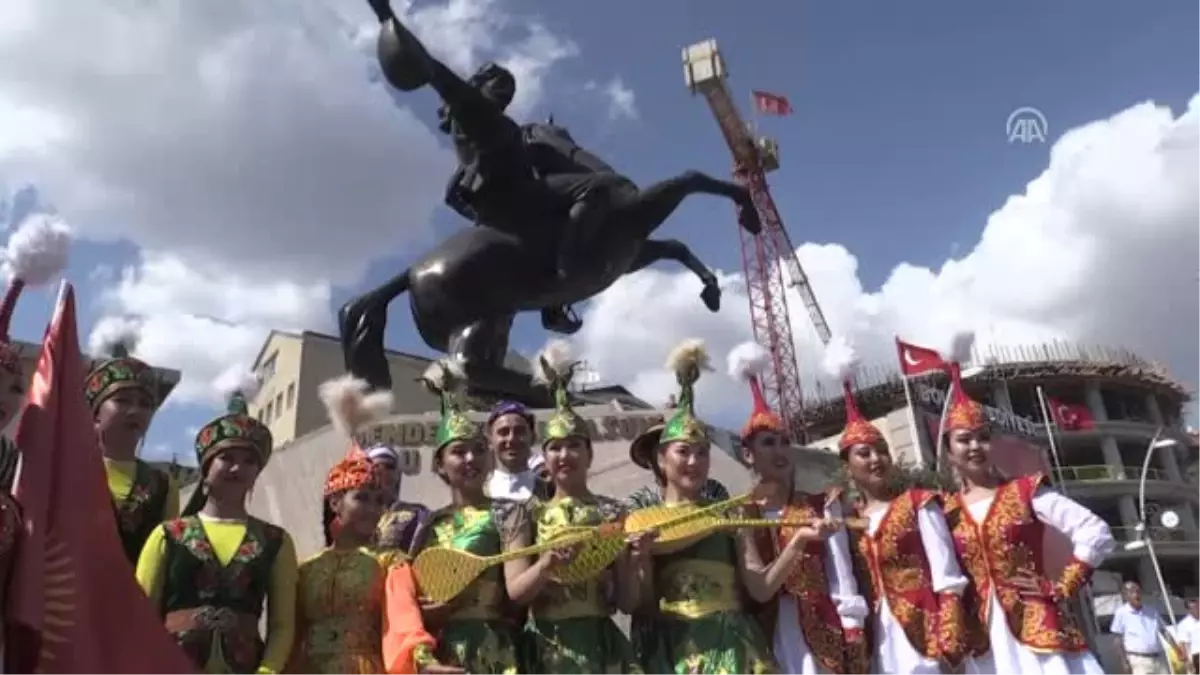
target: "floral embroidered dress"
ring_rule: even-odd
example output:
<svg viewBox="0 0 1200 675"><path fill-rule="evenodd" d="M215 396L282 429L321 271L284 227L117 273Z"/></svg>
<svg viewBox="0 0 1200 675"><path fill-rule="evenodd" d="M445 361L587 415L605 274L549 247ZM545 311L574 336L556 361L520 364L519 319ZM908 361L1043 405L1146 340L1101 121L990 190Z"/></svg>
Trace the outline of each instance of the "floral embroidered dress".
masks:
<svg viewBox="0 0 1200 675"><path fill-rule="evenodd" d="M119 533L123 547L130 562L135 565L142 549L151 532L160 524L178 517L180 508L178 487L169 474L140 460L120 461L104 458L108 487L113 501Z"/></svg>
<svg viewBox="0 0 1200 675"><path fill-rule="evenodd" d="M382 660L382 632L385 571L374 553L362 548L340 550L328 547L301 563L298 570L296 637L292 658L287 670L299 673L339 673L356 674L385 672Z"/></svg>
<svg viewBox="0 0 1200 675"><path fill-rule="evenodd" d="M530 618L525 628L528 650L528 662L524 671L531 673L642 673L628 640L611 618L612 608L608 596L612 581L607 578L598 578L590 582L566 586L548 583L530 607ZM619 519L623 513L623 506L615 500L599 496L585 501L567 498L548 501L533 500L530 507L535 542L546 541L566 527L597 525Z"/></svg>
<svg viewBox="0 0 1200 675"><path fill-rule="evenodd" d="M743 591L738 573L738 559L734 536L718 532L681 551L654 557L654 587L659 611L653 623L653 629L635 636L635 650L641 658L646 672L727 674L732 673L778 673L778 667L759 625L744 608Z"/></svg>
<svg viewBox="0 0 1200 675"><path fill-rule="evenodd" d="M1108 526L1095 514L1061 494L1049 489L1044 475L1038 474L1007 481L990 497L965 505L958 494L947 499L946 510L958 555L972 583L969 608L979 623L971 641L972 653L965 670L969 673L1103 673L1066 601L1073 597L1088 580L1092 571L1115 546ZM1073 544L1073 557L1054 583L1047 578L1043 564L1044 532L1046 525L1067 535ZM1023 595L1008 582L1017 575L1028 575L1041 581L1044 597L1032 598Z"/></svg>
<svg viewBox="0 0 1200 675"><path fill-rule="evenodd" d="M293 645L297 565L292 540L283 529L253 518L243 521L218 520L199 515L172 520L153 530L138 562L137 577L144 590L162 613L167 630L175 635L184 650L205 673L278 673L283 669ZM265 644L259 633L259 621L265 601L269 606Z"/></svg>
<svg viewBox="0 0 1200 675"><path fill-rule="evenodd" d="M439 626L427 625L437 641L435 655L440 663L462 667L471 673L518 673L516 612L507 598L502 566L492 566L457 597L452 600L449 618ZM433 512L415 537L414 545L417 550L435 546L467 551L479 556L497 555L502 551L499 525L504 507L513 503L493 502L492 508L450 507Z"/></svg>
<svg viewBox="0 0 1200 675"><path fill-rule="evenodd" d="M942 673L939 658L958 665L966 653L966 630L962 594L968 583L957 563L951 537L935 493L911 488L894 499L885 507L866 512L868 531L852 536L857 574L861 577L860 588L869 591L873 611L872 636L875 652L874 672L902 674Z"/></svg>

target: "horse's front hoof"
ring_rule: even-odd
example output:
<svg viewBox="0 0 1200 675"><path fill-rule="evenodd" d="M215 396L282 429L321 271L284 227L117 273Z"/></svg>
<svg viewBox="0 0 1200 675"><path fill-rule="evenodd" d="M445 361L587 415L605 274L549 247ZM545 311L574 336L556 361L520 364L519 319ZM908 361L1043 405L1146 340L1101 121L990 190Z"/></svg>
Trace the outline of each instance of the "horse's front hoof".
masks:
<svg viewBox="0 0 1200 675"><path fill-rule="evenodd" d="M705 305L710 311L715 313L719 311L722 292L719 286L714 283L706 284L701 293L701 297Z"/></svg>
<svg viewBox="0 0 1200 675"><path fill-rule="evenodd" d="M377 45L377 56L383 75L390 85L404 92L414 91L428 84L430 80L430 70L427 53L414 35L395 18L381 25Z"/></svg>
<svg viewBox="0 0 1200 675"><path fill-rule="evenodd" d="M756 208L752 202L738 205L737 215L739 224L744 230L751 234L756 236L760 234L762 230L762 223Z"/></svg>

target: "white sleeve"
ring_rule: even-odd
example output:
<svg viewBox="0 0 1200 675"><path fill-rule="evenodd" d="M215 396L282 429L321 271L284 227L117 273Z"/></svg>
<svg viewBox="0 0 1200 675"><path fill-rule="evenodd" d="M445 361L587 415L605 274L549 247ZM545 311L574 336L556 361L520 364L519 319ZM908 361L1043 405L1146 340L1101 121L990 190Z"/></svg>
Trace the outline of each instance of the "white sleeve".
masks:
<svg viewBox="0 0 1200 675"><path fill-rule="evenodd" d="M961 594L970 581L962 572L958 564L952 538L943 514L936 504L928 503L917 512L918 527L925 553L930 567L932 587L935 593L951 592L957 594Z"/></svg>
<svg viewBox="0 0 1200 675"><path fill-rule="evenodd" d="M1036 492L1032 501L1032 507L1039 520L1069 537L1072 543L1074 557L1096 568L1116 546L1110 528L1103 520L1086 508L1058 492L1043 487Z"/></svg>
<svg viewBox="0 0 1200 675"><path fill-rule="evenodd" d="M824 549L824 563L827 573L830 595L836 607L844 628L862 628L868 613L868 607L864 598L859 594L852 566L849 539L846 528L842 527L827 540ZM840 504L833 502L825 508L825 516L831 518L841 518L842 514Z"/></svg>

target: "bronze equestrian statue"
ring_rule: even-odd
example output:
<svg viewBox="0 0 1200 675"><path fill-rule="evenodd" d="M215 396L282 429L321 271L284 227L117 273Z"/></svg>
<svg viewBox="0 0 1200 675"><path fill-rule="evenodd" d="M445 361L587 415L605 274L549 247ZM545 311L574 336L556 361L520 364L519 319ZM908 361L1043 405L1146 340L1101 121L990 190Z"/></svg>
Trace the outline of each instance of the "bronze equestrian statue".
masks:
<svg viewBox="0 0 1200 675"><path fill-rule="evenodd" d="M679 262L702 279L702 299L712 312L719 310L720 290L715 276L682 241L648 239L689 194L709 194L726 197L737 205L739 224L754 235L762 228L747 189L693 170L642 189L577 145L566 130L553 124L520 126L504 113L515 93L515 81L507 70L489 63L467 82L429 54L415 36L397 20L385 0L369 0L381 23L379 57L384 75L391 84L406 92L430 84L444 101L439 114L442 130L452 137L461 164L448 185L446 204L479 226L457 232L402 273L340 308L339 325L347 369L379 388L391 388L383 341L388 303L407 290L414 323L426 344L462 360L471 379L502 381L511 325L516 312L541 311L545 327L567 333L578 329L564 308L599 294L619 277L664 259Z"/></svg>

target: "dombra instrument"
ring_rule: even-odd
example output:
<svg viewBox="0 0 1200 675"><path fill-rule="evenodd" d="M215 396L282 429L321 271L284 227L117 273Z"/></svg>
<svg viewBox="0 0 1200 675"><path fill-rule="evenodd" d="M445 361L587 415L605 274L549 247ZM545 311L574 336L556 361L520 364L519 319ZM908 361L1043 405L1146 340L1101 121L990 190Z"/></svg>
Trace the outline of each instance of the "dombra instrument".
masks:
<svg viewBox="0 0 1200 675"><path fill-rule="evenodd" d="M413 569L421 594L432 602L445 603L456 597L488 568L510 561L542 554L552 550L577 546L581 548L570 562L553 570L550 577L557 583L568 585L592 579L613 564L624 548L627 537L657 530L653 552L657 555L681 549L719 530L749 527L779 527L812 525L816 521L807 519L782 521L723 517L720 513L749 501L753 495L749 493L704 507L683 507L653 506L633 511L622 520L596 526L564 528L547 541L489 556L480 556L464 551L443 547L432 547L421 552L413 562ZM849 522L848 527L861 526L865 523Z"/></svg>

